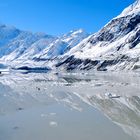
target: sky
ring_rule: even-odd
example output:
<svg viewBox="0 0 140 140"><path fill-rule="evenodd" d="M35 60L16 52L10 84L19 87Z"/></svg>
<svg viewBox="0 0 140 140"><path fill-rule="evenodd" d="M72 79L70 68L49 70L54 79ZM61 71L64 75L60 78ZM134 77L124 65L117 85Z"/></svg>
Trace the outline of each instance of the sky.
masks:
<svg viewBox="0 0 140 140"><path fill-rule="evenodd" d="M35 32L44 32L48 34L55 35L60 35L76 29L81 29L81 28L90 33L92 33L96 32L106 24L113 18L122 12L123 9L134 2L136 0L0 0L0 23L14 26L20 29Z"/></svg>

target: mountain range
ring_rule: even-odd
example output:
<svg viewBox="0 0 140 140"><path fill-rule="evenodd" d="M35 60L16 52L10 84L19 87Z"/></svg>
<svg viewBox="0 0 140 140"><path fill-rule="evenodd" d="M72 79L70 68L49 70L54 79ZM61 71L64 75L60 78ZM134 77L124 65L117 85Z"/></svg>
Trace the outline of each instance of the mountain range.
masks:
<svg viewBox="0 0 140 140"><path fill-rule="evenodd" d="M138 0L128 7L118 16L113 19L107 24L98 32L93 34L89 34L81 29L72 31L60 37L48 35L44 33L34 33L20 30L14 27L10 27L5 25L0 25L0 67L2 68L6 66L13 68L29 67L34 68L42 68L46 67L52 69L77 70L88 70L93 69L101 71L112 70L138 70L140 67L140 5L140 0Z"/></svg>

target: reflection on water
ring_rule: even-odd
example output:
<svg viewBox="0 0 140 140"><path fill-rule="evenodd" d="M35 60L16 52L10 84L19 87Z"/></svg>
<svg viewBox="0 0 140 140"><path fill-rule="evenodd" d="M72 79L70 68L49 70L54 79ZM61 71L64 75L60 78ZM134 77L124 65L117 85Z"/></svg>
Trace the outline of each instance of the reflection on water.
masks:
<svg viewBox="0 0 140 140"><path fill-rule="evenodd" d="M92 74L88 73L84 74L73 73L69 74L58 74L53 73L43 74L29 74L25 75L18 73L15 74L5 75L0 78L0 140L67 140L94 140L92 139L101 140L105 139L108 140L140 140L140 98L139 93L140 89L139 84L140 86L139 74L130 74L127 79L126 74L121 74L101 73ZM107 93L119 95L119 98L110 98Z"/></svg>
<svg viewBox="0 0 140 140"><path fill-rule="evenodd" d="M95 107L96 107L108 117L112 121L116 124L120 126L124 131L136 139L139 139L140 137L140 97L136 96L128 97L123 97L119 99L115 100L109 99L100 98L96 96L94 96L89 99L89 100L91 104Z"/></svg>

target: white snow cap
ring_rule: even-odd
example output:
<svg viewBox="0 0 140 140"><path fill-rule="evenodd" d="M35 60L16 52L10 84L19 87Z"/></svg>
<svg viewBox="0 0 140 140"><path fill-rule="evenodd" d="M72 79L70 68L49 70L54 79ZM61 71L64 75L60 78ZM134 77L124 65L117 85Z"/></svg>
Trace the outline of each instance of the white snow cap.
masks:
<svg viewBox="0 0 140 140"><path fill-rule="evenodd" d="M119 16L116 17L118 18L123 17L129 15L140 13L140 0L136 0L135 2L125 9L124 10Z"/></svg>
<svg viewBox="0 0 140 140"><path fill-rule="evenodd" d="M136 0L136 1L133 5L137 7L140 7L140 0Z"/></svg>

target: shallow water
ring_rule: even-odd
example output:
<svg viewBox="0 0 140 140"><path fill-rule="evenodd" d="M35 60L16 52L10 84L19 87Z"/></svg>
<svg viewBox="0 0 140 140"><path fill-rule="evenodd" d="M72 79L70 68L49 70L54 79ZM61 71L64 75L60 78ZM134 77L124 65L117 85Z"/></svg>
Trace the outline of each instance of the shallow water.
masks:
<svg viewBox="0 0 140 140"><path fill-rule="evenodd" d="M74 73L60 73L33 74L31 73L26 75L18 73L14 73L1 76L0 81L0 140L71 140L119 140L140 140L140 88L140 74L138 73ZM118 96L118 98L110 98L109 93L113 96Z"/></svg>

